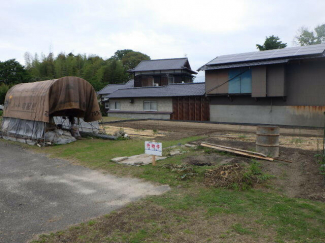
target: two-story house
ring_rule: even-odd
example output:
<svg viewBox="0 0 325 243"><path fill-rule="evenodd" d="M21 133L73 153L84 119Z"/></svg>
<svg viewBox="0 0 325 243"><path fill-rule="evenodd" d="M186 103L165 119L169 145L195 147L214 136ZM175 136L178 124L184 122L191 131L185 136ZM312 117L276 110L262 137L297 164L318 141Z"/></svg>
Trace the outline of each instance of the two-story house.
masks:
<svg viewBox="0 0 325 243"><path fill-rule="evenodd" d="M191 69L189 62L187 58L175 58L171 59L147 60L141 62L133 69L128 71L133 74L134 87L124 87L120 86L116 91L104 96L109 107L108 116L114 116L130 118L155 119L190 120L205 121L209 121L209 104L205 96L205 87L204 83L197 83L193 82L196 72Z"/></svg>
<svg viewBox="0 0 325 243"><path fill-rule="evenodd" d="M205 71L206 94L209 98L210 102L210 121L223 123L250 124L267 124L297 126L320 127L324 127L325 97L325 44L315 45L238 54L219 56L201 67L198 71Z"/></svg>
<svg viewBox="0 0 325 243"><path fill-rule="evenodd" d="M167 59L147 60L142 61L133 69L127 71L134 75L134 87L157 86L165 86L169 84L192 83L194 76L198 72L193 71L190 66L189 62L187 58L175 58L171 59Z"/></svg>

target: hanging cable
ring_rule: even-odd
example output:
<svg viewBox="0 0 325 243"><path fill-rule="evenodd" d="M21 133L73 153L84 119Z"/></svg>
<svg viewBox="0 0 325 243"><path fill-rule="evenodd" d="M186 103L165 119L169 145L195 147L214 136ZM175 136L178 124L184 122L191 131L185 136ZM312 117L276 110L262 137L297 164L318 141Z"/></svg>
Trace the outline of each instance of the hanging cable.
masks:
<svg viewBox="0 0 325 243"><path fill-rule="evenodd" d="M206 92L206 97L207 95L207 94L213 90L218 88L222 86L227 83L243 74L249 70L250 69L248 69L244 71L235 76L223 83L212 88L207 91Z"/></svg>

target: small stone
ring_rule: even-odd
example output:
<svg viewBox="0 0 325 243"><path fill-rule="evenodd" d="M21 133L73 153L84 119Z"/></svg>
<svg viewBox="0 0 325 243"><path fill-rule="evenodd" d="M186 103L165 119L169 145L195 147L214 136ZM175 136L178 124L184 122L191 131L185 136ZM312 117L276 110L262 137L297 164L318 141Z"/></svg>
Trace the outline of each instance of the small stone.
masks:
<svg viewBox="0 0 325 243"><path fill-rule="evenodd" d="M181 151L179 150L174 150L170 152L171 157L172 156L181 154Z"/></svg>
<svg viewBox="0 0 325 243"><path fill-rule="evenodd" d="M112 162L116 162L117 163L125 160L129 157L118 157L111 159Z"/></svg>
<svg viewBox="0 0 325 243"><path fill-rule="evenodd" d="M197 145L189 144L185 144L186 147L193 148L197 148Z"/></svg>
<svg viewBox="0 0 325 243"><path fill-rule="evenodd" d="M140 166L145 164L142 162L135 162L134 165L136 166Z"/></svg>

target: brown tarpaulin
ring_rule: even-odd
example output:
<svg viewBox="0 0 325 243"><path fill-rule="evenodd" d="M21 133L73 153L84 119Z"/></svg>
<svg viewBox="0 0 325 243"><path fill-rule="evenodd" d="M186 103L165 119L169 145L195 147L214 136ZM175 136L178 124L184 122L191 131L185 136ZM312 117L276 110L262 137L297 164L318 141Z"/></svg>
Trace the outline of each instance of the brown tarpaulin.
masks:
<svg viewBox="0 0 325 243"><path fill-rule="evenodd" d="M31 83L24 83L16 85L9 90L6 95L4 107L4 117L9 117L35 121L49 122L51 116L70 116L84 118L84 121L89 122L100 120L102 118L95 91L91 84L81 78L69 76L54 80L50 80Z"/></svg>

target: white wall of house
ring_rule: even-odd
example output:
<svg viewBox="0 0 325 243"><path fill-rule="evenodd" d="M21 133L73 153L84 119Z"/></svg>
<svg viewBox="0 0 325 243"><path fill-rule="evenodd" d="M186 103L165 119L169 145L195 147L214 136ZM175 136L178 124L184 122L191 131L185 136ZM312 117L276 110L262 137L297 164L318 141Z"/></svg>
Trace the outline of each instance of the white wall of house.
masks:
<svg viewBox="0 0 325 243"><path fill-rule="evenodd" d="M130 98L126 98L128 99L122 98L124 99L109 99L109 106L110 108L108 112L108 116L115 117L122 117L136 119L170 119L170 114L173 110L172 102L172 98L134 98L132 103ZM150 102L152 102L151 107L151 111L150 108Z"/></svg>

